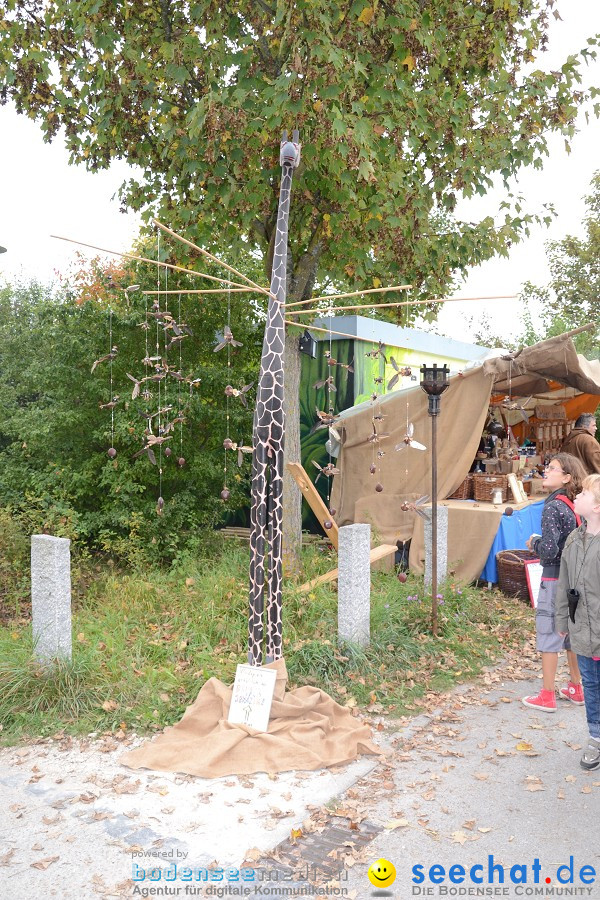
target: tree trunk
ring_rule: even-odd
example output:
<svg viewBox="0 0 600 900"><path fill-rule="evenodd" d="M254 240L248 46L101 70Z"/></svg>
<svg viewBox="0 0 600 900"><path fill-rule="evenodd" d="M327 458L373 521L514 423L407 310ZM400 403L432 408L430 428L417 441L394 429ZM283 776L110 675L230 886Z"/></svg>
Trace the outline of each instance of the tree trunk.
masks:
<svg viewBox="0 0 600 900"><path fill-rule="evenodd" d="M285 422L285 438L283 500L283 565L285 575L300 573L300 551L302 539L302 495L295 481L287 469L287 462L301 462L299 399L301 368L301 355L299 351L299 337L286 334L285 345L285 396L284 400Z"/></svg>

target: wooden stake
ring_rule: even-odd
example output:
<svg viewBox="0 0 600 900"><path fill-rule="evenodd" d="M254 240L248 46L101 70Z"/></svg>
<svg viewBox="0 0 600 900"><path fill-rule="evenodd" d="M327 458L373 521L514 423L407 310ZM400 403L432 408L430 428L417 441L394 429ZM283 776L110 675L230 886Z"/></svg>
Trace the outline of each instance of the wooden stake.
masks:
<svg viewBox="0 0 600 900"><path fill-rule="evenodd" d="M245 285L239 285L238 283L215 277L200 272L175 265L159 261L130 254L103 248L80 241L65 237L56 235L50 235L51 238L57 239L96 250L100 252L119 256L123 258L144 262L182 272L223 284L228 285L245 288Z"/></svg>
<svg viewBox="0 0 600 900"><path fill-rule="evenodd" d="M410 289L413 285L400 285L397 286L360 290L347 293L328 295L295 302L287 305L290 307L301 306L311 303L323 301L329 301L368 294L381 293L393 291Z"/></svg>
<svg viewBox="0 0 600 900"><path fill-rule="evenodd" d="M155 218L152 221L160 228L176 239L194 249L224 268L242 279L248 284L257 290L270 297L270 291L254 282L242 273L222 261L204 249L184 238L163 224Z"/></svg>

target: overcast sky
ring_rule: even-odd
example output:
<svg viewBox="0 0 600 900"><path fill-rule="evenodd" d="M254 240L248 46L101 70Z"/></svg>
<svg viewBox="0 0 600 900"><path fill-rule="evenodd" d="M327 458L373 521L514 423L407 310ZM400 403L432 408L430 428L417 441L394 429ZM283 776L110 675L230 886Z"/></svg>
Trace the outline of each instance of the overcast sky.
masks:
<svg viewBox="0 0 600 900"><path fill-rule="evenodd" d="M115 192L130 172L123 163L114 164L109 171L93 174L68 164L68 155L60 141L44 145L39 126L5 106L0 108L0 170L2 174L2 207L0 211L0 244L9 250L0 256L0 272L10 276L35 277L47 282L70 267L76 250L74 245L50 239L50 234L58 234L108 248L127 251L140 225L137 216L121 214ZM570 156L566 153L563 138L551 139L550 154L542 172L526 171L515 188L526 196L528 211L538 211L544 201L554 203L558 216L549 229L535 227L531 238L512 249L509 258L491 261L473 271L459 296L515 294L526 280L543 285L548 279L544 241L582 232L583 200L595 171L599 168L600 124L592 117L587 125L582 114ZM596 0L564 0L557 5L563 20L553 23L549 52L541 56L534 65L554 69L568 54L580 50L589 35L600 33L600 2ZM508 338L519 331L519 302L514 301L448 304L437 322L440 333L465 340L472 334L466 318L488 315L497 331ZM460 213L468 219L496 214L503 194L499 191L460 207ZM600 84L600 62L586 70L586 83Z"/></svg>

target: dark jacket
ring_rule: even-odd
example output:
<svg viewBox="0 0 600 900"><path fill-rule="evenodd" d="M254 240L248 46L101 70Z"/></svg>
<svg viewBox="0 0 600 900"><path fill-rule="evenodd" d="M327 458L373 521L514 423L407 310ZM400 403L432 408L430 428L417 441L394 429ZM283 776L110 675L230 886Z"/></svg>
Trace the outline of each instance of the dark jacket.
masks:
<svg viewBox="0 0 600 900"><path fill-rule="evenodd" d="M558 577L562 551L568 536L577 526L575 515L569 506L562 500L556 499L564 491L558 490L548 496L545 501L541 520L542 536L532 542L532 550L540 556L540 561L543 567L543 577L552 578Z"/></svg>
<svg viewBox="0 0 600 900"><path fill-rule="evenodd" d="M600 445L594 436L584 428L574 428L565 439L561 447L561 452L565 452L573 455L581 461L588 475L593 474L600 473Z"/></svg>
<svg viewBox="0 0 600 900"><path fill-rule="evenodd" d="M557 631L569 633L572 650L576 653L588 657L600 657L600 535L586 535L586 527L584 523L568 537L563 552L556 598L555 626ZM579 593L579 599L575 615L575 622L571 621L568 615L568 597L567 593L569 589L576 589Z"/></svg>

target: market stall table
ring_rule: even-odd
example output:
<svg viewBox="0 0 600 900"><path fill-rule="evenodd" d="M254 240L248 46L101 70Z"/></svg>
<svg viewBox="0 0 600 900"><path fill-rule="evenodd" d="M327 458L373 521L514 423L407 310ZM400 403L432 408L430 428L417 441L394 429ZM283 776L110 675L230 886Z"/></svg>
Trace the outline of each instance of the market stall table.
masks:
<svg viewBox="0 0 600 900"><path fill-rule="evenodd" d="M447 553L449 575L459 581L468 583L478 580L482 575L502 521L510 519L533 506L541 509L540 498L536 497L519 504L508 502L496 505L490 502L466 500L443 500L437 506L448 508L448 542ZM424 524L420 516L415 518L410 550L409 565L411 572L423 573L425 560ZM513 516L504 516L504 511L508 505L513 509ZM522 526L515 525L515 530L521 526L524 531L527 526L524 519ZM526 535L525 539L534 531L540 531L539 527L533 529Z"/></svg>

